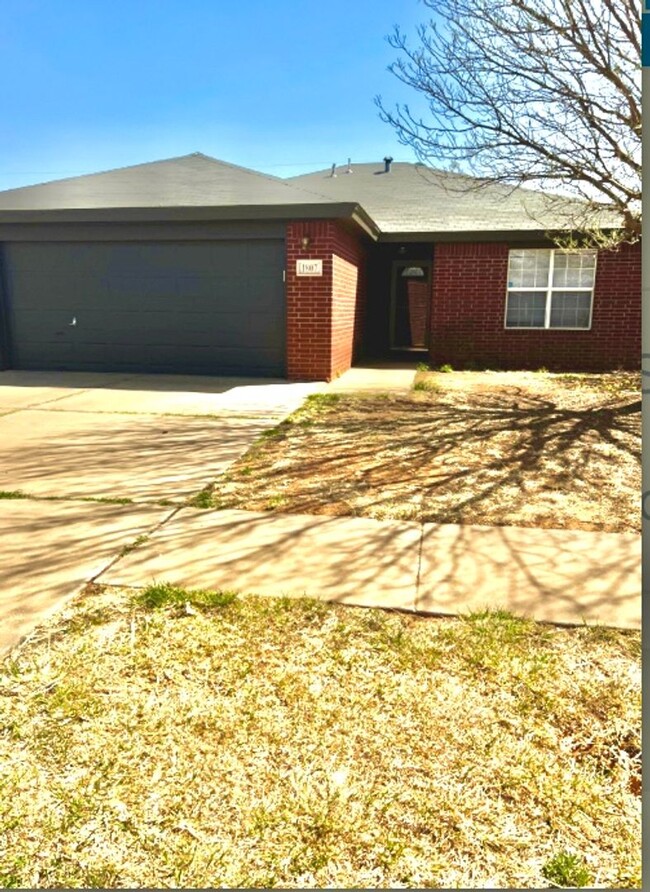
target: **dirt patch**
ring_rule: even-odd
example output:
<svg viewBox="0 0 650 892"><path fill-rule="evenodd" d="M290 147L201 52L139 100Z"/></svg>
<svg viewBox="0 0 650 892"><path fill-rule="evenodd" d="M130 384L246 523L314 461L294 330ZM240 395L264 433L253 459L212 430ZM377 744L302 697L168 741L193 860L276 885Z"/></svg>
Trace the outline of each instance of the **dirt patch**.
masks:
<svg viewBox="0 0 650 892"><path fill-rule="evenodd" d="M312 400L241 458L213 488L211 502L215 507L442 522L614 531L639 531L641 406L639 375L622 373L614 375L560 375L525 373L420 373L416 382L430 389L394 396L331 396Z"/></svg>

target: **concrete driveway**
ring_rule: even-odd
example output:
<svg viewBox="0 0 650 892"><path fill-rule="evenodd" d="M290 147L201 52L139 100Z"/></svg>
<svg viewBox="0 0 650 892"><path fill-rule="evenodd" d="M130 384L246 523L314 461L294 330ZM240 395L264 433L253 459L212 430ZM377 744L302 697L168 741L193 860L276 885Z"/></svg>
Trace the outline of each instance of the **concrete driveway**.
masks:
<svg viewBox="0 0 650 892"><path fill-rule="evenodd" d="M136 537L151 531L241 455L263 431L297 408L308 394L320 386L276 380L63 372L59 373L0 371L0 540L3 546L0 567L0 652L10 648L38 622L102 570ZM11 498L18 492L27 498Z"/></svg>

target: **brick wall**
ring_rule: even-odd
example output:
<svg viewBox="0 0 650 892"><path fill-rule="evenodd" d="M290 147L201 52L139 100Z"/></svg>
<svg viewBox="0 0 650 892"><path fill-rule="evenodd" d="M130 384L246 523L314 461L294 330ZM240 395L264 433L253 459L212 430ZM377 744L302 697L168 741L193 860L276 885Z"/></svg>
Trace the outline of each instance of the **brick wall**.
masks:
<svg viewBox="0 0 650 892"><path fill-rule="evenodd" d="M287 312L287 377L293 380L330 380L350 367L361 337L363 312L365 300L365 250L360 240L335 221L301 221L288 224L286 240L287 251L286 290ZM321 259L323 263L323 275L319 277L297 277L296 272L297 259ZM309 247L303 248L301 242L306 235L310 240Z"/></svg>
<svg viewBox="0 0 650 892"><path fill-rule="evenodd" d="M507 283L508 245L499 243L455 244L440 244L435 247L431 325L430 362L435 365L447 363L460 369L468 363L494 368L545 368L580 371L640 367L641 295L641 244L621 246L618 251L600 252L598 256L591 331L535 330L504 329L505 298Z"/></svg>
<svg viewBox="0 0 650 892"><path fill-rule="evenodd" d="M334 254L332 258L332 338L331 371L333 376L351 367L353 357L356 303L356 299L358 287L358 266Z"/></svg>

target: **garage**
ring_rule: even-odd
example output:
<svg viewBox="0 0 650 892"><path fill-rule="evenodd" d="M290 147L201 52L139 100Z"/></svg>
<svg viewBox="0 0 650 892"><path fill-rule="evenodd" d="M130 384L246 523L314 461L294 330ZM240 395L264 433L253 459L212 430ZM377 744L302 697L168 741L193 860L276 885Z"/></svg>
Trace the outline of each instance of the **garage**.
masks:
<svg viewBox="0 0 650 892"><path fill-rule="evenodd" d="M5 346L13 369L83 370L272 376L283 377L286 372L286 318L283 273L286 256L283 238L232 238L227 240L191 241L102 241L4 242L1 257L4 292Z"/></svg>
<svg viewBox="0 0 650 892"><path fill-rule="evenodd" d="M274 177L194 153L189 155L0 192L0 369L270 377L294 380L330 380L350 365L360 327L361 285L366 246L378 238L377 227L355 200L338 201Z"/></svg>

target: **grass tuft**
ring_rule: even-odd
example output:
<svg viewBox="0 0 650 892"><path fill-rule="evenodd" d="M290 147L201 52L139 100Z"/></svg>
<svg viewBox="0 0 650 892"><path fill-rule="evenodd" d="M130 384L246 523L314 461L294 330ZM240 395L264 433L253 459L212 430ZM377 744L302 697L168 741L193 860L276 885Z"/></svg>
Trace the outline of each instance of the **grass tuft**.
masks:
<svg viewBox="0 0 650 892"><path fill-rule="evenodd" d="M22 491L18 490L13 491L0 491L0 499L27 499L31 497Z"/></svg>
<svg viewBox="0 0 650 892"><path fill-rule="evenodd" d="M263 442L276 439L282 436L287 425L287 421L284 421L274 427L264 430L259 436L256 442Z"/></svg>
<svg viewBox="0 0 650 892"><path fill-rule="evenodd" d="M442 392L443 389L439 383L434 380L426 378L414 380L412 388L413 391L420 392L431 392L435 393Z"/></svg>
<svg viewBox="0 0 650 892"><path fill-rule="evenodd" d="M637 392L641 390L641 378L638 372L620 370L615 372L598 374L580 373L559 373L554 376L554 381L564 388L571 390L585 391L594 390L608 396L615 397L619 395Z"/></svg>
<svg viewBox="0 0 650 892"><path fill-rule="evenodd" d="M341 401L341 394L333 393L316 393L308 395L302 407L312 410L315 410L329 408L337 404Z"/></svg>
<svg viewBox="0 0 650 892"><path fill-rule="evenodd" d="M265 510L272 511L283 507L286 505L287 501L286 497L279 493L269 495L266 501Z"/></svg>
<svg viewBox="0 0 650 892"><path fill-rule="evenodd" d="M187 504L190 507L201 509L209 509L214 507L213 496L214 484L210 484L188 499Z"/></svg>
<svg viewBox="0 0 650 892"><path fill-rule="evenodd" d="M229 591L201 590L190 590L165 582L153 584L137 593L134 598L134 602L140 606L149 609L158 609L175 606L183 606L189 604L193 606L208 609L223 608L233 603L237 598L237 593Z"/></svg>
<svg viewBox="0 0 650 892"><path fill-rule="evenodd" d="M128 497L96 497L88 496L79 498L82 501L124 505L133 503L133 499Z"/></svg>
<svg viewBox="0 0 650 892"><path fill-rule="evenodd" d="M543 876L551 882L563 888L582 888L590 886L593 881L592 875L578 856L563 851L548 860L542 869Z"/></svg>
<svg viewBox="0 0 650 892"><path fill-rule="evenodd" d="M140 534L131 542L124 545L120 552L119 556L123 557L129 554L146 543L150 539L149 534Z"/></svg>

